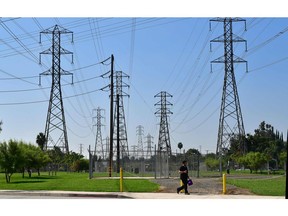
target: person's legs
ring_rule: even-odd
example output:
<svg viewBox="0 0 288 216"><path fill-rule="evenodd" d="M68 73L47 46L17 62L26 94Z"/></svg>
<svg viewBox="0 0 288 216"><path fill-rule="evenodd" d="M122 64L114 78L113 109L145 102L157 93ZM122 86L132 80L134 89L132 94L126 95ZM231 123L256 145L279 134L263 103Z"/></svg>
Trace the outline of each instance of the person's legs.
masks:
<svg viewBox="0 0 288 216"><path fill-rule="evenodd" d="M188 194L188 187L187 189L188 180L186 179L182 179L183 185L183 189L185 190L185 194Z"/></svg>
<svg viewBox="0 0 288 216"><path fill-rule="evenodd" d="M177 188L177 193L179 193L183 188L184 190L184 185L181 186Z"/></svg>
<svg viewBox="0 0 288 216"><path fill-rule="evenodd" d="M185 189L185 192L185 194L187 189L184 188L186 187L185 186L183 179L181 179L182 183L182 186L178 187L177 189L177 193L178 193L182 190ZM186 185L187 187L187 183L186 181Z"/></svg>

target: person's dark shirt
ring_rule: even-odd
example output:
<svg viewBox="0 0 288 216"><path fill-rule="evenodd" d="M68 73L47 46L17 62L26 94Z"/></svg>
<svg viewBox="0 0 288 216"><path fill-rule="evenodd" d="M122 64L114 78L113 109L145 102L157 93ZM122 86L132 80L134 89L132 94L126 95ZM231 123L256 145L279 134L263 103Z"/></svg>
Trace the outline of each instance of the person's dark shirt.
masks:
<svg viewBox="0 0 288 216"><path fill-rule="evenodd" d="M182 171L183 171L187 170L187 173L180 173L180 179L187 179L188 177L188 172L187 166L182 165L179 170Z"/></svg>

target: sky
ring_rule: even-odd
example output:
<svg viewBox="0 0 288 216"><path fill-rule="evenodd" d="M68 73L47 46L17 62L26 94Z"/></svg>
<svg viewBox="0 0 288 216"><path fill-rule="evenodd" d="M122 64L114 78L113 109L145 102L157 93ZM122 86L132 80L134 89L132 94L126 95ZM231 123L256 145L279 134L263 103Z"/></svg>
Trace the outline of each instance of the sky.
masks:
<svg viewBox="0 0 288 216"><path fill-rule="evenodd" d="M195 148L204 153L216 151L217 139L224 72L223 64L214 64L212 72L210 62L223 55L223 43L209 43L215 38L223 34L223 23L209 22L209 20L218 16L213 12L205 12L201 17L197 14L187 16L188 11L174 13L170 7L167 12L155 16L154 9L144 17L140 11L138 16L134 16L134 10L119 13L115 8L113 17L109 12L100 12L98 17L88 9L88 14L69 13L65 14L57 13L49 15L49 10L41 15L34 11L27 14L22 12L9 14L1 17L0 36L0 117L3 123L0 141L14 139L34 143L38 132L44 133L50 92L51 80L49 76L41 77L41 86L39 86L39 74L48 70L51 66L51 56L43 54L39 65L39 53L49 49L51 45L51 35L41 35L41 43L39 43L40 32L57 24L73 32L73 44L69 33L61 35L61 46L73 53L74 64L71 64L71 55L61 55L61 67L65 70L73 73L74 85L71 85L71 76L62 77L62 90L69 145L70 150L80 153L80 144L83 144L83 154L87 154L88 147L94 148L96 128L94 125L96 112L92 110L99 107L105 110L103 119L102 138L109 136L109 92L100 90L109 84L109 79L99 77L110 70L110 66L99 63L113 55L115 59L115 70L122 71L130 76L124 81L131 87L124 90L130 95L124 98L124 106L129 148L137 144L136 127L141 124L144 128L144 135L152 134L154 144L158 145L159 125L160 119L153 114L158 110L154 105L160 99L153 97L161 91L166 91L174 97L168 99L173 105L170 110L174 113L168 118L172 152L177 152L177 143L182 142L185 150ZM288 59L286 45L288 41L288 18L269 15L248 13L242 16L246 21L247 31L245 31L244 22L233 23L233 32L247 41L247 53L244 43L234 43L234 53L248 62L248 73L244 64L235 64L235 73L246 134L253 133L261 121L265 121L281 132L286 134L288 117L287 90L286 86Z"/></svg>

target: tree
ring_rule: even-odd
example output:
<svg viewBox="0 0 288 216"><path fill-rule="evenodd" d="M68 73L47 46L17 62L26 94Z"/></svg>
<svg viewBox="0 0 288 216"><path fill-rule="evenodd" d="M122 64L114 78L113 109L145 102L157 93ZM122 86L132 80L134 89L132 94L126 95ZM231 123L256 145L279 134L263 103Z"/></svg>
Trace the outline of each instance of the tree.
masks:
<svg viewBox="0 0 288 216"><path fill-rule="evenodd" d="M82 159L74 161L72 167L71 167L74 172L77 172L84 171L89 169L89 160L85 159Z"/></svg>
<svg viewBox="0 0 288 216"><path fill-rule="evenodd" d="M47 166L47 164L51 163L52 161L48 154L45 152L43 152L39 147L36 151L37 154L34 156L36 156L35 159L35 164L33 166L37 171L38 172L38 176L40 176L40 168Z"/></svg>
<svg viewBox="0 0 288 216"><path fill-rule="evenodd" d="M52 163L51 161L52 171L54 170L55 172L55 176L56 174L56 170L58 170L59 166L64 163L65 155L58 146L54 146L54 148L52 149L47 151L48 154L51 159ZM57 167L54 166L56 165ZM49 174L50 176L50 171Z"/></svg>
<svg viewBox="0 0 288 216"><path fill-rule="evenodd" d="M267 159L267 169L268 165L274 168L278 168L278 164L281 164L280 160L280 156L281 152L283 152L285 148L283 138L283 134L276 130L275 131L272 125L268 124L264 121L262 121L257 129L254 130L254 135L248 133L245 138L246 148L246 154L250 152L260 152L264 154ZM229 152L233 161L241 161L244 166L242 155L243 156L239 150L239 144L240 137L234 136L230 141L230 147Z"/></svg>
<svg viewBox="0 0 288 216"><path fill-rule="evenodd" d="M36 142L41 150L43 151L44 150L44 146L46 142L46 138L44 134L41 132L37 135L36 140Z"/></svg>
<svg viewBox="0 0 288 216"><path fill-rule="evenodd" d="M58 164L60 164L64 162L64 159L65 155L58 146L54 146L54 148L50 150L47 151L53 163Z"/></svg>
<svg viewBox="0 0 288 216"><path fill-rule="evenodd" d="M40 168L46 166L51 160L46 152L44 152L38 147L34 145L30 144L26 144L25 142L21 141L10 140L8 143L4 142L5 143L0 143L0 167L4 170L7 184L9 183L14 172L22 170L24 179L25 168L28 172L30 178L32 173L31 171L33 168L38 170L38 175L40 175Z"/></svg>
<svg viewBox="0 0 288 216"><path fill-rule="evenodd" d="M280 166L285 167L286 162L287 158L287 152L282 152L280 155ZM286 168L287 170L287 167Z"/></svg>
<svg viewBox="0 0 288 216"><path fill-rule="evenodd" d="M51 160L47 153L42 151L39 147L31 144L28 144L21 142L19 144L23 153L24 157L23 170L23 176L24 178L24 173L25 167L27 170L30 178L32 173L31 172L32 168L36 169L38 173L38 176L40 176L40 168L41 168L47 165Z"/></svg>
<svg viewBox="0 0 288 216"><path fill-rule="evenodd" d="M69 168L73 170L74 162L79 160L83 158L84 156L75 152L71 151L70 150L69 154L65 154L64 161L69 167Z"/></svg>
<svg viewBox="0 0 288 216"><path fill-rule="evenodd" d="M193 149L189 149L186 153L185 155L197 155L201 156L201 154L198 149L191 148Z"/></svg>
<svg viewBox="0 0 288 216"><path fill-rule="evenodd" d="M250 152L244 156L243 157L243 161L248 169L249 167L251 174L253 170L257 173L258 170L266 163L268 158L266 157L268 156L263 153L257 152Z"/></svg>
<svg viewBox="0 0 288 216"><path fill-rule="evenodd" d="M12 175L23 166L24 160L23 154L16 140L9 140L9 142L7 143L5 142L0 144L0 165L2 169L4 169L6 181L8 183L10 183Z"/></svg>
<svg viewBox="0 0 288 216"><path fill-rule="evenodd" d="M219 160L216 159L211 157L207 157L205 160L205 164L207 168L211 171L213 170L217 170L219 166Z"/></svg>

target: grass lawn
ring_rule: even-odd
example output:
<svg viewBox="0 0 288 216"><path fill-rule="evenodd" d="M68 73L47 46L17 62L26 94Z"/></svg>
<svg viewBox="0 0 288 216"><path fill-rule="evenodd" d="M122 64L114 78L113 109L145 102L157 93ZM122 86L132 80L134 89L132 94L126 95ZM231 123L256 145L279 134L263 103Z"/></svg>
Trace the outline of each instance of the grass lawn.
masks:
<svg viewBox="0 0 288 216"><path fill-rule="evenodd" d="M5 180L5 175L2 173L0 173L0 190L51 190L74 191L80 191L103 192L119 192L119 179L88 179L88 173L75 173L57 172L57 176L49 176L48 173L41 173L41 176L38 177L36 173L30 178L27 176L24 178L22 178L22 174L18 173L13 174L11 178L11 182L7 184ZM124 179L123 184L123 188L124 192L153 192L158 190L159 185L152 182L148 180L138 179Z"/></svg>
<svg viewBox="0 0 288 216"><path fill-rule="evenodd" d="M235 186L248 189L253 193L258 195L277 196L285 196L285 185L286 177L284 176L274 176L270 178L257 178L237 179L227 178L227 184L235 185Z"/></svg>

